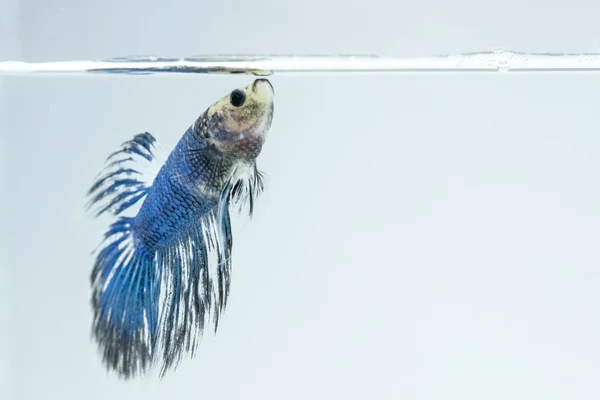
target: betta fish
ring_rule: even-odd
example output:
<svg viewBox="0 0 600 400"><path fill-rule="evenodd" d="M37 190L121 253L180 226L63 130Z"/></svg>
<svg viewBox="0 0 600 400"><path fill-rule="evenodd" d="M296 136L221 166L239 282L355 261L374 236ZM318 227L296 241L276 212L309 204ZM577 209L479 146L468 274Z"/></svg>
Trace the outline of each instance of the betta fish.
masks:
<svg viewBox="0 0 600 400"><path fill-rule="evenodd" d="M230 288L232 240L230 206L247 207L251 217L255 200L263 189L263 175L257 168L256 161L272 123L274 108L274 90L267 79L256 79L251 85L233 91L210 106L185 132L151 183L144 183L140 162L151 166L155 159L156 139L148 132L137 134L107 158L105 167L94 181L88 193L90 197L88 207L96 207L96 215L111 213L115 219L104 234L104 239L97 251L91 275L92 335L98 345L104 366L125 380L145 373L159 363L161 377L178 365L185 353L193 357L206 323L212 322L216 333L220 316L225 309ZM136 216L120 215L136 204L140 205Z"/></svg>

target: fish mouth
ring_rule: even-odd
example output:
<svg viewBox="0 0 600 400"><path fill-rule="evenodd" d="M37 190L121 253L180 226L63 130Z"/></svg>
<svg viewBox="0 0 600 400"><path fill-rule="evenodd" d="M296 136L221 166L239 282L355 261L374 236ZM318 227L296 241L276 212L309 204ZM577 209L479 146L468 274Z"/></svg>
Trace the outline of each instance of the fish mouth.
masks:
<svg viewBox="0 0 600 400"><path fill-rule="evenodd" d="M258 88L263 85L268 85L272 94L274 94L274 89L272 85L268 79L260 78L258 79L257 79L253 82L252 87L253 91L257 91Z"/></svg>

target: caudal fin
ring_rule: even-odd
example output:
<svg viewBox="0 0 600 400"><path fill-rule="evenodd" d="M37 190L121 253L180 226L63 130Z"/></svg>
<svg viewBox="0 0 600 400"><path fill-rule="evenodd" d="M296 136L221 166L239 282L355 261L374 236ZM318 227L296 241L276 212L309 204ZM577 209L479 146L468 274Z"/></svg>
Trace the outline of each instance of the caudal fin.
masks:
<svg viewBox="0 0 600 400"><path fill-rule="evenodd" d="M154 253L147 250L134 238L133 218L122 217L111 225L105 235L106 243L98 253L91 277L92 291L92 304L94 316L93 325L93 334L99 346L104 363L109 370L113 370L123 378L127 379L143 373L151 366L157 337L160 278Z"/></svg>

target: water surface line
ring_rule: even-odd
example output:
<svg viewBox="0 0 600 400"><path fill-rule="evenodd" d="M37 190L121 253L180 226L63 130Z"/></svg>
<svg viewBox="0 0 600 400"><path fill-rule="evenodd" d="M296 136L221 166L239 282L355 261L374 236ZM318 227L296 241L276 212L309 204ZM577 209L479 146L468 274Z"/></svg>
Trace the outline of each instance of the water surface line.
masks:
<svg viewBox="0 0 600 400"><path fill-rule="evenodd" d="M564 53L526 53L504 50L494 50L473 53L406 58L369 55L262 55L248 56L232 55L202 56L178 58L147 56L136 56L97 60L42 62L0 61L0 75L49 74L134 74L142 75L165 73L188 74L245 74L266 76L275 73L329 73L392 72L535 72L558 71L600 71L600 54L590 53L574 54Z"/></svg>

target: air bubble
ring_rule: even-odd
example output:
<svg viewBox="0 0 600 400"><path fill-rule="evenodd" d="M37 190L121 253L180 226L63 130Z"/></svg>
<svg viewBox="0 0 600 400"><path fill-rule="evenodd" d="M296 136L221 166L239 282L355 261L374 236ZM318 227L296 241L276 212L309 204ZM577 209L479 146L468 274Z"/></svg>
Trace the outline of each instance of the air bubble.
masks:
<svg viewBox="0 0 600 400"><path fill-rule="evenodd" d="M503 60L499 62L496 68L497 68L497 71L502 72L508 72L510 69L510 67L507 61Z"/></svg>

